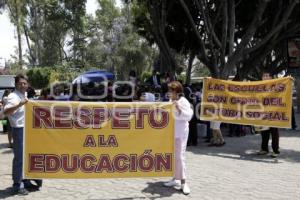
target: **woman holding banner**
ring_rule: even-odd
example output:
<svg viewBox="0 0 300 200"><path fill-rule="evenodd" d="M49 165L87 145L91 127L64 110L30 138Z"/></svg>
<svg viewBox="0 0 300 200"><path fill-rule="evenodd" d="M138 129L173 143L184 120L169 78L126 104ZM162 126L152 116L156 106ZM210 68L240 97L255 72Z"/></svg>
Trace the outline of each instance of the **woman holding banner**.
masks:
<svg viewBox="0 0 300 200"><path fill-rule="evenodd" d="M183 88L180 82L174 81L168 84L168 94L170 99L175 107L174 115L175 119L175 175L171 181L164 183L164 186L169 187L180 186L184 194L187 195L190 193L190 189L186 182L185 156L184 156L186 149L189 131L189 122L193 115L193 110L190 104L187 99L183 95Z"/></svg>

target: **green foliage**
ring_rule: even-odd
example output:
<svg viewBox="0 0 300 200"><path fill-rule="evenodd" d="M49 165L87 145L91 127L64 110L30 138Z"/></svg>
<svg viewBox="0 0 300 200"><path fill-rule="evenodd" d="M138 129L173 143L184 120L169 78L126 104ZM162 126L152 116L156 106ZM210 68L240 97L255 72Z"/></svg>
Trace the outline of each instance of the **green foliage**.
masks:
<svg viewBox="0 0 300 200"><path fill-rule="evenodd" d="M120 10L116 7L116 3L115 0L98 0L98 1L100 8L96 11L96 15L100 25L101 25L102 29L111 30L113 29L114 22L116 18L120 17Z"/></svg>
<svg viewBox="0 0 300 200"><path fill-rule="evenodd" d="M186 78L185 74L181 74L177 76L177 80L183 83L185 83Z"/></svg>
<svg viewBox="0 0 300 200"><path fill-rule="evenodd" d="M85 38L86 40L86 30L87 26L86 21L86 7L85 9L86 0L64 0L64 8L65 12L68 15L66 19L68 19L67 24L72 36L72 41L68 43L72 48L72 60L75 66L80 67L84 66L85 61L86 49Z"/></svg>
<svg viewBox="0 0 300 200"><path fill-rule="evenodd" d="M57 65L53 67L42 67L29 69L27 72L27 77L28 75L30 85L36 89L39 89L44 88L49 86L49 84L57 82L66 82L71 83L74 78L81 73L77 70L76 69L69 66L63 65Z"/></svg>
<svg viewBox="0 0 300 200"><path fill-rule="evenodd" d="M205 67L202 63L198 62L194 65L192 72L192 77L206 77L211 76L210 72L207 67Z"/></svg>
<svg viewBox="0 0 300 200"><path fill-rule="evenodd" d="M145 83L147 79L151 77L152 73L149 71L146 71L142 72L142 73L140 77L142 77L140 79L142 83Z"/></svg>
<svg viewBox="0 0 300 200"><path fill-rule="evenodd" d="M34 88L36 89L40 89L48 86L50 78L50 75L51 73L48 68L34 68L27 71L27 75L29 80L30 85Z"/></svg>
<svg viewBox="0 0 300 200"><path fill-rule="evenodd" d="M136 28L132 26L132 4L128 2L121 7L116 7L116 0L97 0L98 6L95 16L87 15L85 6L86 0L35 0L25 1L17 0L22 6L22 30L23 38L25 38L28 51L24 54L28 61L28 65L31 69L27 72L32 78L32 85L35 87L40 87L38 77L47 77L42 85L47 85L47 80L51 83L55 81L70 81L80 72L95 68L101 68L116 73L120 79L127 79L129 71L135 70L139 77L143 71L150 70L155 56L157 53L157 48L150 47L147 41L137 34ZM10 66L17 66L18 59L15 55L14 61ZM17 68L13 72L17 72ZM49 73L45 72L49 69Z"/></svg>
<svg viewBox="0 0 300 200"><path fill-rule="evenodd" d="M28 53L27 56L29 61L29 65L34 66L51 66L61 64L65 61L71 62L80 66L84 65L83 63L85 52L85 29L86 25L85 12L85 0L45 0L41 1L35 0L24 1L25 7L24 13L26 14L26 18L25 22L22 26L26 38L27 42ZM67 45L70 52L64 50Z"/></svg>
<svg viewBox="0 0 300 200"><path fill-rule="evenodd" d="M123 39L120 44L116 52L118 57L117 70L120 74L122 74L121 78L126 79L130 71L133 70L136 72L137 76L140 76L145 69L147 69L147 66L151 65L147 59L147 57L151 57L151 55L153 55L152 49L148 46L146 42L140 39L140 36L135 33L131 30L132 26L127 26L125 29L123 35L124 33ZM151 61L154 58L152 57Z"/></svg>
<svg viewBox="0 0 300 200"><path fill-rule="evenodd" d="M20 74L18 73L26 74L26 70L24 69L20 69L18 63L17 59L13 59L15 60L9 60L7 64L7 66L9 66L8 70L8 74L13 75Z"/></svg>
<svg viewBox="0 0 300 200"><path fill-rule="evenodd" d="M57 82L57 81L64 82L64 81L67 82L71 83L74 78L81 73L81 72L74 67L63 65L58 65L51 69L50 83Z"/></svg>
<svg viewBox="0 0 300 200"><path fill-rule="evenodd" d="M192 52L209 68L212 76L216 77L225 78L236 71L238 76L247 76L252 72L262 71L265 66L268 71L282 70L281 66L288 62L286 54L286 39L294 37L298 37L300 33L300 25L299 21L300 13L300 5L298 1L289 1L275 0L271 1L261 0L244 1L236 0L180 0L176 1L172 0L132 0L134 3L133 12L134 24L140 34L151 43L156 43L164 54L164 58L173 58L168 53L167 45L174 51L180 54L188 55Z"/></svg>
<svg viewBox="0 0 300 200"><path fill-rule="evenodd" d="M150 44L154 44L155 41L151 32L150 18L147 6L147 1L137 0L133 0L132 3L132 12L133 20L132 24L137 28L137 33L144 37L148 40Z"/></svg>
<svg viewBox="0 0 300 200"><path fill-rule="evenodd" d="M188 53L191 49L195 49L199 48L195 38L196 37L193 31L190 27L189 21L184 12L178 1L170 0L165 0L167 9L166 12L166 21L163 25L165 30L165 35L169 45L174 50L178 53L182 53L184 54ZM156 2L149 0L134 0L133 12L133 16L134 20L133 23L137 28L139 34L147 39L151 43L158 42L156 37L153 33L153 29L157 29L159 27L154 27L152 20L149 13L150 7L157 4L161 8L163 0L156 0ZM199 15L199 13L195 7L195 3L191 0L185 1L188 5L191 13L194 20L203 20Z"/></svg>
<svg viewBox="0 0 300 200"><path fill-rule="evenodd" d="M90 39L87 46L87 66L92 67L98 67L100 66L105 68L109 71L114 71L118 78L123 80L128 78L128 75L131 70L135 70L138 77L144 70L148 69L153 61L156 50L150 46L143 38L136 33L136 29L131 25L131 4L126 4L121 8L116 7L115 1L103 0L98 0L100 8L96 12L96 17L93 19L92 17L88 17L88 30L90 30Z"/></svg>
<svg viewBox="0 0 300 200"><path fill-rule="evenodd" d="M21 71L20 66L24 64L22 57L24 53L27 58L29 66L38 67L28 71L33 78L34 84L40 88L39 81L46 85L47 80L38 80L38 77L49 77L49 81L70 81L81 71L93 68L103 68L116 74L121 79L127 79L129 71L135 70L138 76L145 77L153 64L153 60L160 60L161 71L171 71L180 74L186 70L187 60L188 55L194 52L201 61L209 68L212 73L220 73L217 69L241 65L240 74L248 75L252 70L259 70L257 66L262 66L269 63L269 71L278 64L287 63L286 49L279 50L279 42L285 43L287 38L299 35L299 2L289 17L285 18L289 6L296 1L284 1L280 0L266 1L242 1L238 0L226 1L207 0L203 1L189 0L178 1L170 0L124 0L121 7L116 7L116 0L96 0L98 7L95 17L86 15L86 0L0 0L0 12L6 9L9 14L11 22L15 25L18 38L18 51L14 54L15 59L11 66L11 73L15 74ZM267 6L260 20L254 24L258 26L247 42L241 42L257 13L255 11L262 2L267 2ZM193 76L205 76L211 73L201 64L194 66ZM232 27L224 21L230 22L231 15L228 5L234 2L235 23ZM250 53L241 53L232 56L237 49L245 50L254 47L264 41L256 50ZM193 22L203 43L203 49L199 43L200 41L195 33L191 21ZM212 30L207 31L205 16L211 23L214 35L212 36ZM176 68L170 68L170 57L175 57ZM184 11L182 1L186 5L190 18ZM232 31L234 37L230 41L227 36ZM27 46L28 52L22 51L23 45ZM165 50L158 53L157 46ZM230 44L234 51L229 54ZM204 3L201 8L197 3ZM226 61L231 64L225 67ZM166 50L166 42L170 51ZM164 44L162 48L158 41ZM228 29L225 33L222 28ZM203 59L205 54L208 59ZM21 40L21 34L23 38L23 44ZM281 24L282 19L286 20ZM156 34L162 32L165 34Z"/></svg>

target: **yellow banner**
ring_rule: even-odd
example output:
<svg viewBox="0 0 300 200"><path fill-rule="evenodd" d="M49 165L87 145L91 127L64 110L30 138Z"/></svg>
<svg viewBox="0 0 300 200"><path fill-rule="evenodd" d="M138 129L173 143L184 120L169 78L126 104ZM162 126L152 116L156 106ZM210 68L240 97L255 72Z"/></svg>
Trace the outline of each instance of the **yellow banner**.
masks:
<svg viewBox="0 0 300 200"><path fill-rule="evenodd" d="M200 119L208 121L217 121L236 124L243 124L274 127L290 128L291 126L292 87L292 78L290 77L261 81L242 82L228 81L211 78L205 78L203 86L203 94L202 98Z"/></svg>
<svg viewBox="0 0 300 200"><path fill-rule="evenodd" d="M174 122L171 103L112 103L90 102L68 102L46 101L29 101L26 105L24 147L24 164L23 168L25 178L110 178L137 177L160 177L173 176L174 166Z"/></svg>

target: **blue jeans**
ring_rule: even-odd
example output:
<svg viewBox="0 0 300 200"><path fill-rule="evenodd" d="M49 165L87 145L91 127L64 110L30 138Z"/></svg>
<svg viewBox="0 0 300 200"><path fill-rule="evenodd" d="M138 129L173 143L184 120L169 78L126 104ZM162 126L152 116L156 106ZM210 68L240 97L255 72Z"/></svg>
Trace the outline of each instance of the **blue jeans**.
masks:
<svg viewBox="0 0 300 200"><path fill-rule="evenodd" d="M15 128L13 127L11 128L13 140L13 151L14 155L13 162L12 176L13 180L13 188L17 189L18 188L23 188L24 186L24 184L22 182L22 176L23 158L23 128Z"/></svg>

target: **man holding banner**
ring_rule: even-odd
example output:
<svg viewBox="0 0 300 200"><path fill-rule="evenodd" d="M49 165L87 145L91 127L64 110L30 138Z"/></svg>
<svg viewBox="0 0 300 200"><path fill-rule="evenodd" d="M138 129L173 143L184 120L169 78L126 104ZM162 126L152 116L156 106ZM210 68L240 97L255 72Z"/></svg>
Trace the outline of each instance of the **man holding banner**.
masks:
<svg viewBox="0 0 300 200"><path fill-rule="evenodd" d="M15 77L15 87L16 87L15 91L10 94L7 99L7 103L4 108L4 114L8 116L11 126L13 141L13 151L14 155L13 162L13 193L20 195L27 195L28 191L24 187L24 186L29 189L36 189L40 188L30 183L30 180L23 180L22 174L23 156L23 140L24 118L25 117L24 110L24 104L26 104L28 100L25 96L25 94L28 88L28 80L26 76L20 74Z"/></svg>

